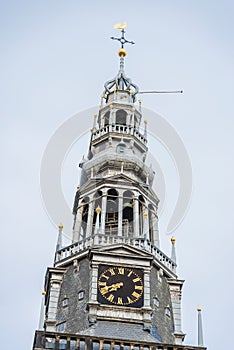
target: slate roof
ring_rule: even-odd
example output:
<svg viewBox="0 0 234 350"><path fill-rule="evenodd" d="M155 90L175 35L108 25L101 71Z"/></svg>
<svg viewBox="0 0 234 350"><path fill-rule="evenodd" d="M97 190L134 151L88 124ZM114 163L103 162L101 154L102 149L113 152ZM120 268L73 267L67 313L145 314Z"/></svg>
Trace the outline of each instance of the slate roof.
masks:
<svg viewBox="0 0 234 350"><path fill-rule="evenodd" d="M149 332L143 329L143 325L135 324L124 323L112 321L98 321L96 325L93 325L89 328L80 333L81 334L89 336L106 338L117 339L132 341L141 341L161 343L160 338L156 338L151 336Z"/></svg>

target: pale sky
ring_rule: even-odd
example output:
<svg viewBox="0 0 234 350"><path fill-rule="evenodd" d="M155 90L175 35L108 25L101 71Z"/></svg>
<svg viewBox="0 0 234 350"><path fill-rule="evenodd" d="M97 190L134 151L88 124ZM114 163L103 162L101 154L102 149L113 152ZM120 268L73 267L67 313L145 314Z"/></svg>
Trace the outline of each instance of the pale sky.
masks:
<svg viewBox="0 0 234 350"><path fill-rule="evenodd" d="M214 1L151 0L145 1L64 1L60 0L22 1L9 0L0 4L1 48L0 66L1 74L1 94L0 112L2 124L1 131L1 192L2 210L1 221L2 243L1 262L2 266L1 303L1 348L23 350L32 348L33 337L38 324L42 289L47 266L52 266L57 232L46 213L41 199L39 178L41 161L46 145L57 128L72 115L99 104L104 82L116 75L118 68L118 44L108 39L119 34L112 26L117 22L127 21L127 39L136 41L135 45L127 47L126 73L143 90L159 90L184 89L184 95L143 95L143 105L163 116L173 125L182 139L190 156L193 170L193 196L187 215L175 233L179 278L186 280L183 291L183 330L186 334L185 344L197 345L197 306L201 304L205 345L211 350L228 349L232 343L234 301L234 288L232 262L234 243L234 216L232 211L234 194L233 138L234 126L233 110L234 52L233 34L234 28L234 4L232 0ZM77 166L82 156L81 147L77 144L67 157L62 170L64 194L71 208L78 176ZM163 152L159 157L165 172L167 191L167 201L161 223L162 250L170 254L169 238L164 232L170 211L176 184L174 166L163 160Z"/></svg>

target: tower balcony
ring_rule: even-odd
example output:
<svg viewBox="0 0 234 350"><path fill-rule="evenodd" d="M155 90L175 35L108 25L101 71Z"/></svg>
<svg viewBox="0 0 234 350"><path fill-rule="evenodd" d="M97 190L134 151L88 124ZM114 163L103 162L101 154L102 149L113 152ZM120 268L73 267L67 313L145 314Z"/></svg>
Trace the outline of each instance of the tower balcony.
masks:
<svg viewBox="0 0 234 350"><path fill-rule="evenodd" d="M68 262L74 258L78 254L90 248L101 246L108 246L114 244L126 244L147 252L151 254L166 268L173 273L175 273L177 264L172 260L146 238L140 237L119 236L115 234L119 229L113 225L108 225L106 234L98 233L84 239L69 246L63 248L57 251L55 257L55 262L58 267L62 263Z"/></svg>
<svg viewBox="0 0 234 350"><path fill-rule="evenodd" d="M138 128L136 128L133 126L129 125L125 125L113 124L114 125L109 124L93 132L92 139L92 141L94 141L98 140L103 137L109 133L119 134L124 135L130 135L134 136L134 137L145 145L147 144L147 140L144 136L144 135L140 133Z"/></svg>
<svg viewBox="0 0 234 350"><path fill-rule="evenodd" d="M33 346L33 350L45 350L49 349L58 350L121 350L204 350L207 348L203 347L188 346L169 344L162 344L154 342L135 341L118 338L116 339L105 337L97 337L87 336L76 334L55 333L53 332L36 331Z"/></svg>

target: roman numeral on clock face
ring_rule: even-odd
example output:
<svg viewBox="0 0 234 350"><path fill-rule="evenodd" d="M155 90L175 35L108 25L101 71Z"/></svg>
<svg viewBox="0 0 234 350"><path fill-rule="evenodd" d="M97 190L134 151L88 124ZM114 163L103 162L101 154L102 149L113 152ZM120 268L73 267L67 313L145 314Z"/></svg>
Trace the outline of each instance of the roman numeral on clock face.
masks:
<svg viewBox="0 0 234 350"><path fill-rule="evenodd" d="M110 294L107 298L108 301L113 302L114 298L114 295L112 294Z"/></svg>
<svg viewBox="0 0 234 350"><path fill-rule="evenodd" d="M135 289L138 290L142 291L143 290L143 286L139 285L135 285Z"/></svg>
<svg viewBox="0 0 234 350"><path fill-rule="evenodd" d="M122 305L123 303L122 297L118 297L118 299L117 304L118 304Z"/></svg>
<svg viewBox="0 0 234 350"><path fill-rule="evenodd" d="M139 298L140 297L140 293L139 295L138 293L134 291L132 294L132 296L136 297L134 298Z"/></svg>

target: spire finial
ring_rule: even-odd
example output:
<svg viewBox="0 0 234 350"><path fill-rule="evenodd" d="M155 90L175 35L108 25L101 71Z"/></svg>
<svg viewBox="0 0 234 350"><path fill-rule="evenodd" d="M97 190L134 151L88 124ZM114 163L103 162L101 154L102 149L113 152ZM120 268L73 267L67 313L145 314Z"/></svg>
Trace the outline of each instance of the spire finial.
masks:
<svg viewBox="0 0 234 350"><path fill-rule="evenodd" d="M126 56L126 50L124 49L124 45L127 43L131 44L135 44L135 42L126 40L125 35L125 28L127 27L127 23L125 21L122 25L119 23L115 24L114 27L116 29L122 30L121 31L121 38L111 37L112 40L117 40L119 41L121 45L121 49L119 51L119 56Z"/></svg>
<svg viewBox="0 0 234 350"><path fill-rule="evenodd" d="M104 94L106 101L108 100L108 97L113 91L114 93L119 90L123 91L124 90L129 92L129 94L131 89L132 91L131 95L131 99L134 103L135 101L135 97L139 90L137 86L125 75L124 70L124 57L125 57L127 53L124 46L128 43L131 44L136 44L132 41L130 41L125 38L125 29L127 25L125 21L123 24L118 23L113 27L116 29L121 30L121 36L117 38L115 37L111 37L112 40L116 40L120 42L121 47L119 51L118 50L118 54L120 57L120 66L119 71L116 77L115 78L108 81L104 84L105 89Z"/></svg>
<svg viewBox="0 0 234 350"><path fill-rule="evenodd" d="M197 309L198 313L198 346L204 347L202 346L204 346L203 337L202 319L201 313L202 309L199 305Z"/></svg>
<svg viewBox="0 0 234 350"><path fill-rule="evenodd" d="M172 236L171 239L172 246L171 249L171 260L176 263L176 257L175 244L176 240L174 236Z"/></svg>
<svg viewBox="0 0 234 350"><path fill-rule="evenodd" d="M58 226L59 231L58 236L58 238L56 248L56 252L62 248L62 237L63 225L60 223Z"/></svg>

